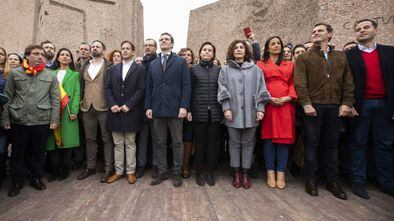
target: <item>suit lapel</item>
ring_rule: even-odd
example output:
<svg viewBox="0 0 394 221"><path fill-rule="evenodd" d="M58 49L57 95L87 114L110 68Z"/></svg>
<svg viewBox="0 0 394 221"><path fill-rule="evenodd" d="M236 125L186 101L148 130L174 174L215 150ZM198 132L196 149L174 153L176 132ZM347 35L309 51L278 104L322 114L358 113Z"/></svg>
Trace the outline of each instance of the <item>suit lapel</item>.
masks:
<svg viewBox="0 0 394 221"><path fill-rule="evenodd" d="M152 73L156 74L156 73L158 74L160 79L162 79L163 72L161 62L162 54L160 53L154 61L151 61L156 63L153 63L157 66L156 70Z"/></svg>
<svg viewBox="0 0 394 221"><path fill-rule="evenodd" d="M116 79L117 77L118 82L122 82L123 81L122 76L123 67L123 63L119 63L121 64L117 66L116 75Z"/></svg>
<svg viewBox="0 0 394 221"><path fill-rule="evenodd" d="M174 56L175 58L175 53L171 53L168 59L166 71L168 70L171 65L175 60Z"/></svg>
<svg viewBox="0 0 394 221"><path fill-rule="evenodd" d="M132 75L135 70L136 70L137 66L134 60L133 62L129 69L127 73L124 81L127 81L129 77L130 76Z"/></svg>
<svg viewBox="0 0 394 221"><path fill-rule="evenodd" d="M362 67L364 74L366 71L366 69L364 61L362 57L362 55L360 49L359 50L358 46L356 46L355 50L351 51L353 53L351 53L352 55L355 59L360 65Z"/></svg>
<svg viewBox="0 0 394 221"><path fill-rule="evenodd" d="M387 59L386 53L384 53L383 49L378 43L377 47L379 59L379 62L381 67L381 71L384 78L385 79L386 79L388 78L384 75L387 73L386 70L387 66L386 66L388 62L386 61Z"/></svg>

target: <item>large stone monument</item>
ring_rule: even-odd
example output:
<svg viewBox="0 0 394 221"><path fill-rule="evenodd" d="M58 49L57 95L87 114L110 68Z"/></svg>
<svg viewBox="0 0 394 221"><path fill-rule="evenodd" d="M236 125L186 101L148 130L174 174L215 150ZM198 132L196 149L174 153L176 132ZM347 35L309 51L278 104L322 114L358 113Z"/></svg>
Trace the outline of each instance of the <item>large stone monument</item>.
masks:
<svg viewBox="0 0 394 221"><path fill-rule="evenodd" d="M217 46L217 55L219 59L223 61L228 46L232 40L245 38L242 30L246 27L250 27L262 47L266 39L270 36L277 35L281 37L285 44L289 42L294 44L303 43L309 40L314 24L322 21L330 23L334 29L334 37L331 42L340 50L345 43L354 39L354 35L352 27L355 21L363 18L370 18L375 20L379 26L379 34L376 40L381 43L394 45L394 5L392 0L303 0L299 1L293 0L220 0L220 1L195 9L190 12L188 36L187 46L196 51L203 42L209 40Z"/></svg>
<svg viewBox="0 0 394 221"><path fill-rule="evenodd" d="M0 8L2 12L2 30L0 36L0 46L5 48L9 52L22 52L27 44L34 43L39 43L45 40L49 40L53 42L57 48L66 47L72 51L76 50L81 42L90 42L96 39L100 40L106 44L108 50L115 48L120 48L120 44L124 39L131 40L136 46L137 55L143 55L143 40L144 36L143 19L143 7L140 0L0 0Z"/></svg>

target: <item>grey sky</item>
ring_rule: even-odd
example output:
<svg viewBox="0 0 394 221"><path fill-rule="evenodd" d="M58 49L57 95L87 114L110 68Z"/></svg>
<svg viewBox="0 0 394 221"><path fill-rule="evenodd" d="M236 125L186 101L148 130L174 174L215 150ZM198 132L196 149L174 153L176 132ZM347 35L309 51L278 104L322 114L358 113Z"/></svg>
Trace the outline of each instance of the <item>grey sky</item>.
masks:
<svg viewBox="0 0 394 221"><path fill-rule="evenodd" d="M189 16L190 10L218 1L216 0L140 0L143 5L144 9L144 38L152 38L157 40L162 32L167 32L174 36L175 42L173 51L177 53L180 48L186 47L187 36Z"/></svg>

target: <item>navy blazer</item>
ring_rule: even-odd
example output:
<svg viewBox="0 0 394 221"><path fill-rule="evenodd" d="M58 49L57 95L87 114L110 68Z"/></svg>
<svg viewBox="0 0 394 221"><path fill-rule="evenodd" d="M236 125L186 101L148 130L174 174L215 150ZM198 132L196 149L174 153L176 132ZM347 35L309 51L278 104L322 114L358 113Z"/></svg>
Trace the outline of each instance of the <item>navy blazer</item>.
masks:
<svg viewBox="0 0 394 221"><path fill-rule="evenodd" d="M166 70L163 73L161 62L161 52L150 64L148 70L146 85L145 109L152 109L153 114L153 118L159 118L166 117L177 118L179 114L179 109L182 108L188 109L190 101L191 91L190 73L185 59L172 52L168 58Z"/></svg>
<svg viewBox="0 0 394 221"><path fill-rule="evenodd" d="M122 78L122 72L123 64L121 63L113 66L109 69L108 76L105 83L105 94L109 107L116 105L120 106L126 105L130 110L126 113L122 112L114 113L109 109L108 111L107 124L107 128L112 131L121 132L137 132L142 128L143 118L140 116L143 114L145 89L146 73L144 66L133 62L124 80Z"/></svg>
<svg viewBox="0 0 394 221"><path fill-rule="evenodd" d="M356 102L354 106L358 113L361 114L365 94L366 76L366 69L364 61L361 52L357 46L349 50L346 54L351 71L352 72L355 84L355 96ZM377 47L381 69L386 90L388 104L393 115L394 112L394 47L385 45L378 44Z"/></svg>

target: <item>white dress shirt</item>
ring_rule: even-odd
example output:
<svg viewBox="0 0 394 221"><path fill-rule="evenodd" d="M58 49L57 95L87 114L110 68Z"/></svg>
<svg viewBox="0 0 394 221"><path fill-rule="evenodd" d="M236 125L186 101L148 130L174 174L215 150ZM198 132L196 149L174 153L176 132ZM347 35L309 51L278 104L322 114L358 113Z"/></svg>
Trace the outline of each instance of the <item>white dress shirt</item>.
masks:
<svg viewBox="0 0 394 221"><path fill-rule="evenodd" d="M369 47L368 47L358 44L359 51L360 50L364 52L369 53L370 53L374 51L377 47L377 45L378 44L374 43Z"/></svg>
<svg viewBox="0 0 394 221"><path fill-rule="evenodd" d="M130 61L126 63L123 60L122 63L122 80L124 81L130 68L133 63L133 60Z"/></svg>
<svg viewBox="0 0 394 221"><path fill-rule="evenodd" d="M161 64L163 64L164 59L164 55L168 55L167 58L167 62L168 60L168 59L172 52L170 51L167 53L165 53L161 52Z"/></svg>
<svg viewBox="0 0 394 221"><path fill-rule="evenodd" d="M104 64L104 59L100 60L102 61L98 63L92 63L93 59L89 61L90 63L88 70L88 72L92 80L94 80L101 68Z"/></svg>

